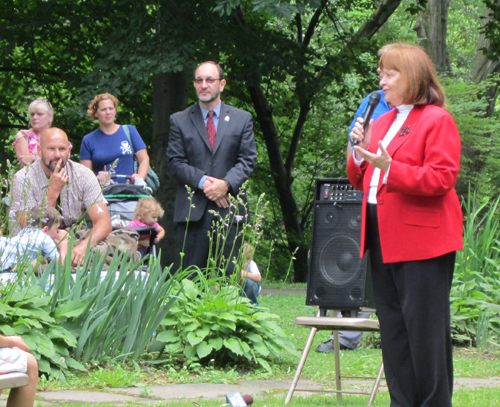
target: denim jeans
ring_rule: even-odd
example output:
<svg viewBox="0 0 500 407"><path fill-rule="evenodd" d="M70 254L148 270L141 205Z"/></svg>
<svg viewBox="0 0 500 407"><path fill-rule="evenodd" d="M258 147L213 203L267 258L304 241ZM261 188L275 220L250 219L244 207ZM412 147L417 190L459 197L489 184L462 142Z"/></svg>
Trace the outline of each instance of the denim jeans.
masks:
<svg viewBox="0 0 500 407"><path fill-rule="evenodd" d="M260 283L256 282L254 282L246 277L243 290L245 295L254 305L259 306L259 304L257 300L257 298L260 292Z"/></svg>

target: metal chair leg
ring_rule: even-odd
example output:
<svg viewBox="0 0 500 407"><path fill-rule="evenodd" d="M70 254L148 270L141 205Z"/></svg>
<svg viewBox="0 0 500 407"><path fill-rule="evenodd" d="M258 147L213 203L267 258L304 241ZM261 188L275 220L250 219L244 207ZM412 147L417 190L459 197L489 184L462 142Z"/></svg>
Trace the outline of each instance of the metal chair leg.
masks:
<svg viewBox="0 0 500 407"><path fill-rule="evenodd" d="M333 331L334 339L334 346L335 368L335 380L336 384L337 396L338 401L342 401L342 393L340 393L342 390L342 379L340 363L340 350L339 335L338 331Z"/></svg>
<svg viewBox="0 0 500 407"><path fill-rule="evenodd" d="M296 387L302 371L306 361L316 333L318 328L312 328L307 342L302 354L299 364L291 385L289 391L285 400L285 404L288 404L290 402Z"/></svg>
<svg viewBox="0 0 500 407"><path fill-rule="evenodd" d="M379 387L381 382L384 371L384 365L382 361L378 373L376 377L374 385L369 399L368 406L371 406L373 403Z"/></svg>

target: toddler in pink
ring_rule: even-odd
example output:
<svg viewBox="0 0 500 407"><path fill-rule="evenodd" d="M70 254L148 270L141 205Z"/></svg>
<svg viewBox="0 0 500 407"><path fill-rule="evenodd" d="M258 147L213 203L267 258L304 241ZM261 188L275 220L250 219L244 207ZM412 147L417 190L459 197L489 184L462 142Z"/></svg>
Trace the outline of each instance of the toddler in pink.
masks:
<svg viewBox="0 0 500 407"><path fill-rule="evenodd" d="M157 231L157 235L153 242L156 244L165 236L165 231L163 227L158 224L158 218L163 216L164 211L158 202L152 197L147 197L139 200L134 212L134 219L129 222L128 227L154 227ZM140 233L138 246L138 250L144 258L150 251L150 242L151 232Z"/></svg>

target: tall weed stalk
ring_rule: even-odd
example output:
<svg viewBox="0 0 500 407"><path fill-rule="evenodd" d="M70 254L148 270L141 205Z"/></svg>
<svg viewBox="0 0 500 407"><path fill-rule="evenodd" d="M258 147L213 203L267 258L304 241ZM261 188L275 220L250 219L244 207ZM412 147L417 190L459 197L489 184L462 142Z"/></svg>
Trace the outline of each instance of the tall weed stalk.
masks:
<svg viewBox="0 0 500 407"><path fill-rule="evenodd" d="M469 193L467 201L463 203L465 215L464 228L464 249L457 253L455 272L451 293L452 332L455 340L468 343L476 343L479 336L484 337L488 334L484 332L485 321L479 322L480 317L484 319L484 315L490 315L486 324L490 332L489 339L498 342L498 334L500 306L500 242L497 237L500 231L499 206L500 198L492 202L479 203L476 193ZM481 333L476 329L480 326Z"/></svg>

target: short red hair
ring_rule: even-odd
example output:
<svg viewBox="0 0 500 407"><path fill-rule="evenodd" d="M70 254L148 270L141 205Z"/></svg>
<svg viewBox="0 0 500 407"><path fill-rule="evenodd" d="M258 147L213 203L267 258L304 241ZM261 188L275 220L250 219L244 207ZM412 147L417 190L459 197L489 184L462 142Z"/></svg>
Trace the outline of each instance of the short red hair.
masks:
<svg viewBox="0 0 500 407"><path fill-rule="evenodd" d="M392 70L398 71L407 84L407 90L404 102L405 104L422 105L435 105L443 107L446 105L446 97L443 88L439 81L433 64L426 52L420 47L408 44L400 43L393 43L382 47L379 51L380 58L379 65L379 69Z"/></svg>
<svg viewBox="0 0 500 407"><path fill-rule="evenodd" d="M110 100L112 101L115 108L116 110L119 102L117 98L111 94L107 93L105 93L95 96L90 103L88 109L87 114L92 120L96 120L97 119L96 114L100 102L104 100Z"/></svg>

